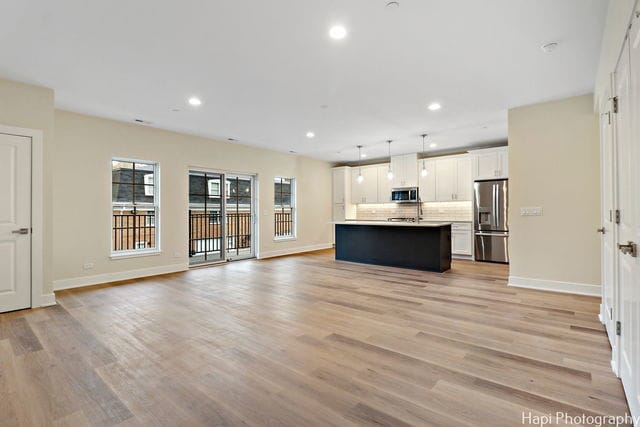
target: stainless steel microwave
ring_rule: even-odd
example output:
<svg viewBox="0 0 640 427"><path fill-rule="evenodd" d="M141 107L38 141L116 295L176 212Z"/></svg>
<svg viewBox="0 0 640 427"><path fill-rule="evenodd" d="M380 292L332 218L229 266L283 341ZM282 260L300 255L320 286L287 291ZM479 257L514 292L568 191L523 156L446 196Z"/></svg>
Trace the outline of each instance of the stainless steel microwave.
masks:
<svg viewBox="0 0 640 427"><path fill-rule="evenodd" d="M391 198L391 202L403 203L418 202L419 198L418 189L417 187L412 187L408 188L396 188L392 189Z"/></svg>

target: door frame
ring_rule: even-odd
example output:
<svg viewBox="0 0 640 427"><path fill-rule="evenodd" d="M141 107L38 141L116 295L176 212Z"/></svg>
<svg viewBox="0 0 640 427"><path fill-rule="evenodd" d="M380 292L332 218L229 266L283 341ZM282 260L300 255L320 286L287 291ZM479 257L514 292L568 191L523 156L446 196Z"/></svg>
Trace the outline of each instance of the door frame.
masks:
<svg viewBox="0 0 640 427"><path fill-rule="evenodd" d="M30 138L31 142L31 256L30 264L31 288L31 308L44 306L55 305L55 296L52 290L49 294L44 294L44 255L43 246L44 224L44 202L43 197L44 193L43 152L43 134L41 130L16 127L0 124L0 134L5 134Z"/></svg>
<svg viewBox="0 0 640 427"><path fill-rule="evenodd" d="M259 174L251 172L246 172L227 170L208 167L192 166L187 166L187 170L186 174L187 178L186 186L187 198L187 213L189 208L189 173L193 171L216 174L222 175L225 181L224 187L226 188L226 179L227 175L243 175L252 177L252 198L253 204L252 208L253 214L253 234L252 239L253 251L253 255L249 257L244 257L234 258L233 261L246 259L259 258L260 238L260 227L259 190ZM187 250L187 264L192 268L204 267L229 262L227 257L218 261L206 262L191 265L189 262L189 255ZM224 215L226 215L226 192L225 197L222 203ZM226 253L226 241L222 241L222 245ZM223 239L227 237L224 234Z"/></svg>

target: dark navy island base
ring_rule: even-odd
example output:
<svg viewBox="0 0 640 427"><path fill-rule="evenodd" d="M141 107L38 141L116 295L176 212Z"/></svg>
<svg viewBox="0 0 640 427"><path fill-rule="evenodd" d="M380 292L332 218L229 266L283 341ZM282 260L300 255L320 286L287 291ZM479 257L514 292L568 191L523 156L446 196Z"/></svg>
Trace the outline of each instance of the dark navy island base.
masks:
<svg viewBox="0 0 640 427"><path fill-rule="evenodd" d="M439 272L443 272L451 268L451 224L447 223L431 225L418 224L414 225L396 224L367 224L363 222L352 223L335 223L335 259L338 260Z"/></svg>

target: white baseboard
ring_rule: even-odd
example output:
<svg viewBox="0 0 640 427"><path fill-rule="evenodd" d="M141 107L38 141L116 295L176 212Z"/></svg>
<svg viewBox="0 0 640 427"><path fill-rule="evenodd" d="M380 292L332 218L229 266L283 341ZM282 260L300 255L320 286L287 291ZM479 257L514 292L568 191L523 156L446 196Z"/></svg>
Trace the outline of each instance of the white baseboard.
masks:
<svg viewBox="0 0 640 427"><path fill-rule="evenodd" d="M556 292L581 295L596 296L601 296L601 286L599 285L567 282L537 279L511 276L509 278L508 286Z"/></svg>
<svg viewBox="0 0 640 427"><path fill-rule="evenodd" d="M263 252L260 253L258 258L263 259L281 256L301 253L319 250L325 249L329 249L333 247L333 243L327 243L323 244L307 246L290 248L280 250Z"/></svg>
<svg viewBox="0 0 640 427"><path fill-rule="evenodd" d="M56 305L55 295L52 291L52 293L46 294L42 294L40 298L39 305L40 307L44 307Z"/></svg>
<svg viewBox="0 0 640 427"><path fill-rule="evenodd" d="M184 263L178 264L166 265L149 268L110 273L74 278L55 280L53 284L54 291L81 287L137 278L152 276L177 272L188 270L188 264Z"/></svg>

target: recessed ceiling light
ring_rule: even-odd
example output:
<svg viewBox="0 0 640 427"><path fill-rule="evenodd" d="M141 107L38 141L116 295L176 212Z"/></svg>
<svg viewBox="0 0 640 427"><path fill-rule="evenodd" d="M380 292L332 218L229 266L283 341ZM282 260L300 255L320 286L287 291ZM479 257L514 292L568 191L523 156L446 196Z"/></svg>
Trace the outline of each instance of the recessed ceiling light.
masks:
<svg viewBox="0 0 640 427"><path fill-rule="evenodd" d="M363 158L367 157L367 154L366 153L362 153L361 156Z"/></svg>
<svg viewBox="0 0 640 427"><path fill-rule="evenodd" d="M432 143L428 146L431 148L436 148L437 146L437 144L436 143Z"/></svg>
<svg viewBox="0 0 640 427"><path fill-rule="evenodd" d="M347 35L347 31L345 27L341 25L335 25L329 30L329 34L332 39L339 40L344 39Z"/></svg>
<svg viewBox="0 0 640 427"><path fill-rule="evenodd" d="M541 46L541 50L546 53L549 53L553 51L558 47L558 43L556 42L552 42L544 44Z"/></svg>
<svg viewBox="0 0 640 427"><path fill-rule="evenodd" d="M306 137L310 139L315 137L315 133L311 131L310 131L306 133Z"/></svg>
<svg viewBox="0 0 640 427"><path fill-rule="evenodd" d="M188 99L188 103L192 106L199 106L203 103L202 102L199 98L195 97L192 97Z"/></svg>
<svg viewBox="0 0 640 427"><path fill-rule="evenodd" d="M436 102L432 102L434 103L429 104L428 109L431 111L436 111L440 109L441 109L441 105L438 103Z"/></svg>

